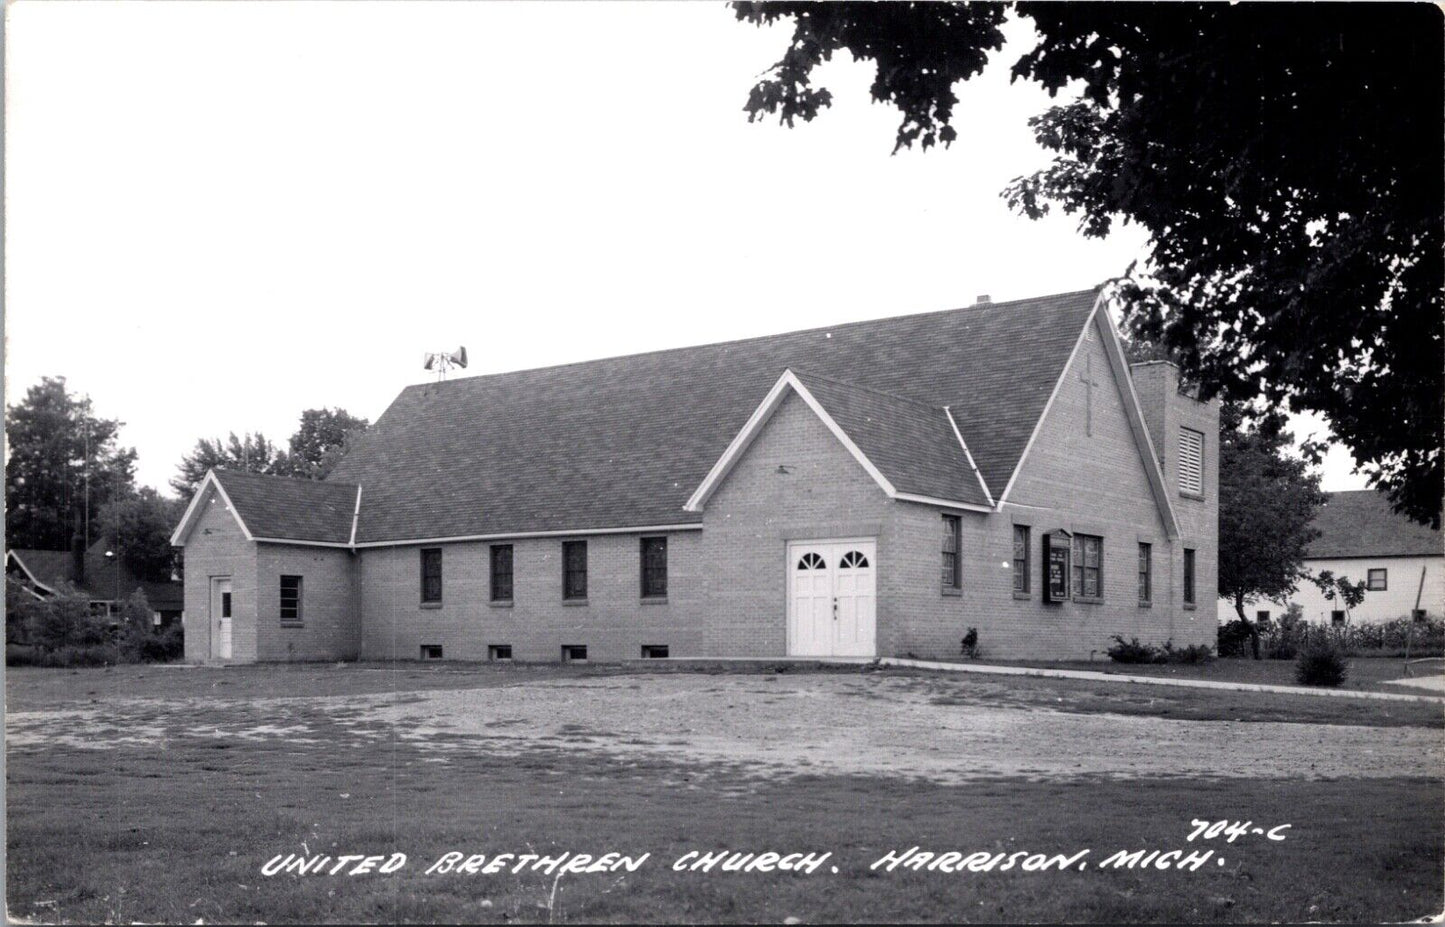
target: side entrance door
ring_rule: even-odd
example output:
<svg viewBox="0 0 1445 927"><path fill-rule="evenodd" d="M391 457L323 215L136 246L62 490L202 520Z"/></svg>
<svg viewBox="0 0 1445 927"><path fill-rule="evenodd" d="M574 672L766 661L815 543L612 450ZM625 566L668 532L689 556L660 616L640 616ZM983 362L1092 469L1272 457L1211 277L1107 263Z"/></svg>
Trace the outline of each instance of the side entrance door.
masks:
<svg viewBox="0 0 1445 927"><path fill-rule="evenodd" d="M232 580L228 577L218 577L211 580L211 602L210 606L211 624L212 656L217 659L228 660L232 658Z"/></svg>
<svg viewBox="0 0 1445 927"><path fill-rule="evenodd" d="M795 542L787 544L788 594L788 654L794 656L876 656L876 542L873 538Z"/></svg>

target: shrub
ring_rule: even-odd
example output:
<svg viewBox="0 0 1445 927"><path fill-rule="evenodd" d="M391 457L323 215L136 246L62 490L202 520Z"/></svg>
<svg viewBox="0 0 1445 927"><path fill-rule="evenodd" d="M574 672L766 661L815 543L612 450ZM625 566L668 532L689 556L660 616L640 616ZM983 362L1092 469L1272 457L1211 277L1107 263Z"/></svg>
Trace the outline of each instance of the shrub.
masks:
<svg viewBox="0 0 1445 927"><path fill-rule="evenodd" d="M1165 643L1162 653L1165 662L1179 664L1200 664L1210 662L1214 657L1214 652L1207 645L1191 645L1187 647L1175 649L1172 645L1172 641Z"/></svg>
<svg viewBox="0 0 1445 927"><path fill-rule="evenodd" d="M147 631L136 643L135 657L145 662L166 662L182 658L184 652L182 627L178 624L173 624L166 627Z"/></svg>
<svg viewBox="0 0 1445 927"><path fill-rule="evenodd" d="M1219 657L1242 657L1250 654L1250 631L1248 622L1237 618L1220 626L1217 633L1217 648Z"/></svg>
<svg viewBox="0 0 1445 927"><path fill-rule="evenodd" d="M1347 676L1348 668L1344 658L1336 647L1325 645L1315 645L1300 653L1296 667L1296 680L1303 685L1333 687L1341 685Z"/></svg>
<svg viewBox="0 0 1445 927"><path fill-rule="evenodd" d="M971 659L977 659L980 654L978 643L978 634L977 629L973 627L969 627L966 634L961 641L961 654Z"/></svg>
<svg viewBox="0 0 1445 927"><path fill-rule="evenodd" d="M1149 644L1141 643L1136 636L1126 643L1120 635L1115 635L1111 638L1116 643L1107 649L1107 653L1114 662L1129 664L1141 664L1163 662L1165 654L1158 648Z"/></svg>
<svg viewBox="0 0 1445 927"><path fill-rule="evenodd" d="M1308 625L1302 622L1297 623L1273 625L1261 632L1261 657L1268 659L1279 659L1286 660L1293 659L1298 655L1302 636L1308 632Z"/></svg>

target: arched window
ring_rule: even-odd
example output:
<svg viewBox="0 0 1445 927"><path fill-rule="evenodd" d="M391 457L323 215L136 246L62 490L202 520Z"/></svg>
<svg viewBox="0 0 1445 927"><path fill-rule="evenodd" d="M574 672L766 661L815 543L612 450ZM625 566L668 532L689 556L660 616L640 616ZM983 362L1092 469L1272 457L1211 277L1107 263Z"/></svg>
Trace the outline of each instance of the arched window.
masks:
<svg viewBox="0 0 1445 927"><path fill-rule="evenodd" d="M798 563L797 569L802 570L819 569L823 569L826 565L821 556L813 552L809 552L804 554Z"/></svg>
<svg viewBox="0 0 1445 927"><path fill-rule="evenodd" d="M842 558L840 562L840 567L845 569L866 568L870 565L865 555L859 551L848 551Z"/></svg>

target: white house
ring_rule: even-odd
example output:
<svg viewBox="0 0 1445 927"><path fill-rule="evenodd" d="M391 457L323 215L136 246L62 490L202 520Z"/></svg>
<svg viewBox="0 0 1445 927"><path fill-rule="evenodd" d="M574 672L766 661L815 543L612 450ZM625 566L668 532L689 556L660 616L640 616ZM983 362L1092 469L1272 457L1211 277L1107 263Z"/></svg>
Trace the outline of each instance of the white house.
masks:
<svg viewBox="0 0 1445 927"><path fill-rule="evenodd" d="M1334 492L1316 514L1315 526L1322 533L1309 547L1304 566L1313 576L1325 571L1368 584L1364 602L1346 615L1343 603L1328 600L1314 584L1303 581L1288 602L1302 607L1304 619L1311 622L1381 622L1412 615L1417 609L1434 618L1445 612L1445 552L1440 531L1430 529L1392 511L1386 496L1373 490ZM1280 617L1287 607L1270 601L1250 602L1245 611L1251 619ZM1232 600L1224 598L1219 601L1219 620L1228 621L1237 617Z"/></svg>

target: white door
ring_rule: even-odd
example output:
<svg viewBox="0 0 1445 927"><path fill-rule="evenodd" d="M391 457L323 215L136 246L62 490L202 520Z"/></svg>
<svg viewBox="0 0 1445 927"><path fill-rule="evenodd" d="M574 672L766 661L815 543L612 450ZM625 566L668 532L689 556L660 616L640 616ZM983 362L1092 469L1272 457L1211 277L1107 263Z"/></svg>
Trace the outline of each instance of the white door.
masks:
<svg viewBox="0 0 1445 927"><path fill-rule="evenodd" d="M212 583L211 610L212 626L213 656L218 659L228 660L232 658L232 581L228 578L213 578Z"/></svg>
<svg viewBox="0 0 1445 927"><path fill-rule="evenodd" d="M874 656L876 652L876 585L875 576L876 542L871 539L790 543L788 547L789 598L788 603L788 653L795 656Z"/></svg>

